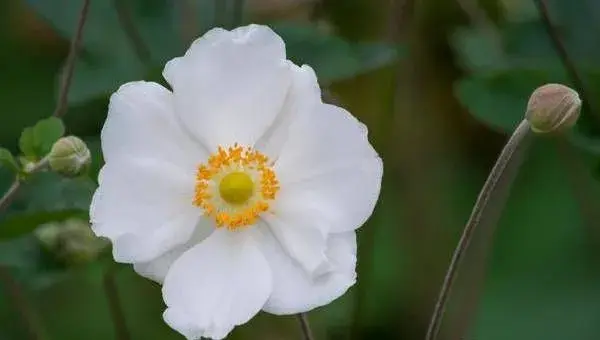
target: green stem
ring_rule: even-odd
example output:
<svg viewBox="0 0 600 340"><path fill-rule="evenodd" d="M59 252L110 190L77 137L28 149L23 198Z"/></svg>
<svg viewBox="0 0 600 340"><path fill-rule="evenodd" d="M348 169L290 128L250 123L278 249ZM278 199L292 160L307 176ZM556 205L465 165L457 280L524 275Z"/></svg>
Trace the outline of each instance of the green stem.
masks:
<svg viewBox="0 0 600 340"><path fill-rule="evenodd" d="M300 324L303 336L303 340L314 340L313 334L309 323L308 318L306 313L301 313L296 315Z"/></svg>
<svg viewBox="0 0 600 340"><path fill-rule="evenodd" d="M496 196L508 196L506 195L498 195L504 190L507 194L517 171L506 171L513 160L513 156L520 150L525 140L530 134L530 124L524 119L515 130L500 154L485 183L479 195L456 248L453 254L432 315L425 339L428 340L433 340L437 338L443 317L451 291L452 287L462 263L465 254L469 247L470 242L475 232L481 224L488 223L489 216L494 215L504 207L506 197L501 200L496 200ZM493 221L492 225L488 225L489 229L498 221ZM494 205L489 203L493 201Z"/></svg>
<svg viewBox="0 0 600 340"><path fill-rule="evenodd" d="M6 192L0 200L0 212L3 212L11 203L15 197L20 188L21 184L21 182L17 177L13 182L9 189Z"/></svg>
<svg viewBox="0 0 600 340"><path fill-rule="evenodd" d="M0 212L3 212L12 202L16 196L16 195L20 189L23 182L24 176L17 176L9 188L5 193L0 200ZM48 164L48 159L49 158L45 157L37 163L30 169L25 172L26 176L33 174L45 168Z"/></svg>
<svg viewBox="0 0 600 340"><path fill-rule="evenodd" d="M70 48L61 77L58 101L54 111L53 116L61 118L66 113L68 105L68 97L69 91L72 81L72 79L76 62L82 41L84 27L88 16L90 4L90 0L85 0L80 12L75 35L71 42Z"/></svg>

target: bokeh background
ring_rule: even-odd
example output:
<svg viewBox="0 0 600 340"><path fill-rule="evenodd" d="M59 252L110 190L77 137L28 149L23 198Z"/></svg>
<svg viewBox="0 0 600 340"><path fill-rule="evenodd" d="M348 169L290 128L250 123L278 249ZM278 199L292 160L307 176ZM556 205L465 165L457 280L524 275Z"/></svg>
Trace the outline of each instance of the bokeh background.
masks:
<svg viewBox="0 0 600 340"><path fill-rule="evenodd" d="M548 82L573 83L532 0L93 0L64 120L67 133L84 137L93 153L93 165L88 178L66 179L50 173L35 174L8 209L0 214L0 339L182 339L161 320L163 305L158 285L136 276L130 266L114 264L106 245L90 236L86 213L101 163L98 135L106 114L108 96L123 82L141 79L160 81L161 68L168 59L182 54L193 39L213 26L231 27L250 22L269 24L286 40L289 59L315 67L328 100L341 104L369 126L371 140L385 161L384 181L380 202L371 220L359 231L358 284L339 300L308 314L317 339L422 339L449 259L477 194L506 139L523 116L530 93L538 86ZM593 0L547 0L552 23L584 83L586 106L575 129L562 137L535 137L526 154L496 231L478 235L458 281L442 331L441 339L506 340L600 339L600 186L597 180L600 145L600 2ZM0 9L0 145L19 155L19 138L23 129L52 114L57 99L59 75L75 29L82 0L1 0ZM230 339L301 339L297 319L262 314L232 333ZM0 191L5 192L14 176L7 167L0 167Z"/></svg>

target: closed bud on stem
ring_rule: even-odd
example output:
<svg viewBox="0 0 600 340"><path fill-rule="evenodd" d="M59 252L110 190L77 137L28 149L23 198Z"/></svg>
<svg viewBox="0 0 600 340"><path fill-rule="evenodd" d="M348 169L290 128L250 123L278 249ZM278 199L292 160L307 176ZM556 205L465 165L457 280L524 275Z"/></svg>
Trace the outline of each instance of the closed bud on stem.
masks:
<svg viewBox="0 0 600 340"><path fill-rule="evenodd" d="M68 136L59 139L53 146L48 156L49 165L52 170L66 177L75 177L85 173L88 169L91 162L91 154L86 144L79 138L75 136Z"/></svg>
<svg viewBox="0 0 600 340"><path fill-rule="evenodd" d="M546 84L536 89L530 97L527 108L526 118L531 125L531 129L537 133L541 133L562 132L572 127L576 122L579 117L582 102L577 92L569 87L559 84Z"/></svg>

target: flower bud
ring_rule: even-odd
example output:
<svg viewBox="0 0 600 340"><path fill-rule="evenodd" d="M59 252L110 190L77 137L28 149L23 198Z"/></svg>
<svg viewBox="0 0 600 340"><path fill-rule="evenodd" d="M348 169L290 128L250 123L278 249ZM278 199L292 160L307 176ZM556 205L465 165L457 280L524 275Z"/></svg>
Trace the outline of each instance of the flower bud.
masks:
<svg viewBox="0 0 600 340"><path fill-rule="evenodd" d="M52 170L66 177L76 177L86 172L91 162L91 154L85 143L79 138L75 136L68 136L59 139L53 146L50 152L48 159L50 167Z"/></svg>
<svg viewBox="0 0 600 340"><path fill-rule="evenodd" d="M68 265L75 265L84 264L94 260L109 245L108 240L101 238L95 236L89 225L89 223L83 220L74 218L61 222L44 224L38 227L34 232L34 234L47 251L54 255L57 260Z"/></svg>
<svg viewBox="0 0 600 340"><path fill-rule="evenodd" d="M536 89L530 97L527 108L526 117L530 124L533 131L537 133L541 133L560 132L570 128L575 124L580 114L581 105L581 101L577 92L569 87L559 84L546 84Z"/></svg>

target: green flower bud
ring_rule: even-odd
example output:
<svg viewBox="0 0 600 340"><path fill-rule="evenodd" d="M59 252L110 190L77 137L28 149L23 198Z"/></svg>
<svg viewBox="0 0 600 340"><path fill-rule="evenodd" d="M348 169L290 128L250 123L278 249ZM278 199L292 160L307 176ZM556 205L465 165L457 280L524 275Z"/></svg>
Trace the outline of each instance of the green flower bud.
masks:
<svg viewBox="0 0 600 340"><path fill-rule="evenodd" d="M87 222L80 219L70 219L63 222L45 224L38 227L34 233L37 238L43 246L61 262L68 265L78 265L87 263L93 261L109 244L108 240L101 238L95 236Z"/></svg>
<svg viewBox="0 0 600 340"><path fill-rule="evenodd" d="M570 128L575 124L580 114L581 104L581 100L577 92L566 86L559 84L547 84L540 87L534 91L529 100L526 114L526 118L529 122L533 131L539 133L561 132Z"/></svg>
<svg viewBox="0 0 600 340"><path fill-rule="evenodd" d="M48 161L51 169L60 174L67 177L75 177L85 173L88 169L91 162L91 154L85 143L80 138L73 136L68 136L59 139L53 146L48 157Z"/></svg>

